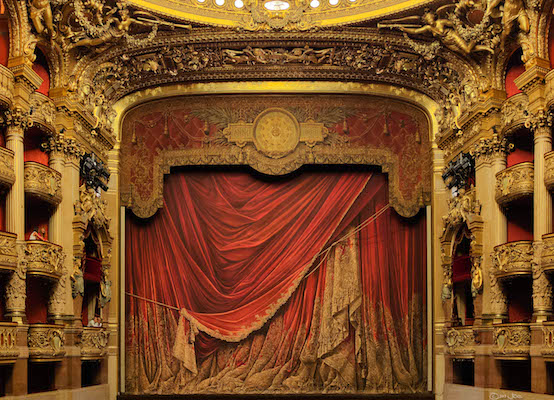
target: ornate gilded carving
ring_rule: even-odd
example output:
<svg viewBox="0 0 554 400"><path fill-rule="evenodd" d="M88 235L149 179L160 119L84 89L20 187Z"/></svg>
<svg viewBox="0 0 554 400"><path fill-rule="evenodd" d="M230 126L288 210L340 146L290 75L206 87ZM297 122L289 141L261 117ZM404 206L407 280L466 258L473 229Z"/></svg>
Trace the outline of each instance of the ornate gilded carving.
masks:
<svg viewBox="0 0 554 400"><path fill-rule="evenodd" d="M55 119L56 109L52 100L43 94L38 92L34 92L31 96L30 101L30 107L29 114L33 121L35 125L39 124L47 129L52 132L54 131L53 125Z"/></svg>
<svg viewBox="0 0 554 400"><path fill-rule="evenodd" d="M543 337L543 342L541 348L541 354L545 357L554 357L554 323L550 322L544 322L542 327Z"/></svg>
<svg viewBox="0 0 554 400"><path fill-rule="evenodd" d="M7 315L15 317L21 317L25 316L26 304L25 302L26 298L26 274L27 270L26 247L25 243L16 242L17 262L17 268L10 276L6 285L5 292L5 296Z"/></svg>
<svg viewBox="0 0 554 400"><path fill-rule="evenodd" d="M263 2L249 1L245 1L245 8L249 13L238 23L241 28L253 31L268 30L301 31L307 30L315 27L315 24L306 11L310 9L310 4L309 0L298 0L294 2L294 6L281 10L271 10L267 8Z"/></svg>
<svg viewBox="0 0 554 400"><path fill-rule="evenodd" d="M64 356L66 352L65 347L65 334L63 329L63 325L35 324L29 325L28 337L29 359L48 360L54 360L59 359Z"/></svg>
<svg viewBox="0 0 554 400"><path fill-rule="evenodd" d="M4 322L0 322L0 364L8 363L13 362L18 358L19 352L16 340L17 338L18 325L16 323Z"/></svg>
<svg viewBox="0 0 554 400"><path fill-rule="evenodd" d="M552 315L553 309L552 310L553 302L553 290L551 281L545 270L541 264L544 248L544 244L542 241L538 240L533 243L533 259L532 266L533 288L533 308L534 314L543 316Z"/></svg>
<svg viewBox="0 0 554 400"><path fill-rule="evenodd" d="M494 247L492 267L492 273L501 278L522 275L531 275L532 271L533 254L534 254L532 241L517 241L507 243Z"/></svg>
<svg viewBox="0 0 554 400"><path fill-rule="evenodd" d="M48 302L48 315L55 319L60 317L65 314L65 309L68 286L67 283L68 275L65 269L63 269L60 279L53 285Z"/></svg>
<svg viewBox="0 0 554 400"><path fill-rule="evenodd" d="M496 274L492 273L489 273L490 295L490 300L491 312L495 318L500 319L504 319L507 315L507 298L505 294L501 283ZM492 255L492 260L494 263L495 257L494 252Z"/></svg>
<svg viewBox="0 0 554 400"><path fill-rule="evenodd" d="M84 327L80 335L81 359L84 360L99 359L103 357L107 354L107 349L109 334L104 328Z"/></svg>
<svg viewBox="0 0 554 400"><path fill-rule="evenodd" d="M529 103L528 96L524 93L519 93L508 98L502 105L501 112L502 131L507 133L518 127L525 125L528 117L528 107Z"/></svg>
<svg viewBox="0 0 554 400"><path fill-rule="evenodd" d="M6 67L0 64L0 102L4 104L9 107L12 103L13 94L14 90L14 78L13 73Z"/></svg>
<svg viewBox="0 0 554 400"><path fill-rule="evenodd" d="M22 107L16 106L15 108L6 110L3 115L0 115L0 125L4 125L8 127L15 127L19 128L23 130L30 128L33 124L32 119L28 112L24 111Z"/></svg>
<svg viewBox="0 0 554 400"><path fill-rule="evenodd" d="M549 272L554 270L554 234L548 234L542 236L541 265L543 269Z"/></svg>
<svg viewBox="0 0 554 400"><path fill-rule="evenodd" d="M18 258L16 243L17 236L14 234L0 231L0 270L5 270L12 271L17 268Z"/></svg>
<svg viewBox="0 0 554 400"><path fill-rule="evenodd" d="M81 268L82 262L82 258L74 256L73 271L70 277L71 281L72 293L72 297L75 298L79 295L82 296L84 295L84 281L83 272Z"/></svg>
<svg viewBox="0 0 554 400"><path fill-rule="evenodd" d="M544 156L544 161L545 165L544 168L544 176L545 184L549 190L554 190L554 151L553 151L546 153Z"/></svg>
<svg viewBox="0 0 554 400"><path fill-rule="evenodd" d="M490 162L494 158L505 158L508 153L514 149L514 145L508 141L505 137L501 137L497 134L493 134L491 138L481 138L474 146L471 151L471 154L475 157L476 163L483 162Z"/></svg>
<svg viewBox="0 0 554 400"><path fill-rule="evenodd" d="M74 208L76 216L80 217L82 220L93 223L96 228L100 229L104 228L109 229L110 220L107 216L107 212L106 210L107 204L92 188L88 188L83 184L79 189L79 201L75 203Z"/></svg>
<svg viewBox="0 0 554 400"><path fill-rule="evenodd" d="M35 275L58 280L62 277L64 270L64 254L61 246L48 242L36 240L32 241L26 241L25 255L27 263L27 275Z"/></svg>
<svg viewBox="0 0 554 400"><path fill-rule="evenodd" d="M46 142L42 144L42 148L48 153L54 155L59 154L64 156L68 160L78 160L84 155L85 151L82 145L81 145L74 139L65 137L65 135L61 133L55 133L47 138Z"/></svg>
<svg viewBox="0 0 554 400"><path fill-rule="evenodd" d="M448 214L442 217L443 223L443 234L450 227L455 227L467 222L471 219L471 214L480 215L481 211L481 205L477 199L475 189L466 192L462 191L459 195L448 200Z"/></svg>
<svg viewBox="0 0 554 400"><path fill-rule="evenodd" d="M532 196L534 189L534 169L533 162L523 162L503 170L497 173L496 176L495 197L497 202L502 205L506 205L512 201L525 197Z"/></svg>
<svg viewBox="0 0 554 400"><path fill-rule="evenodd" d="M60 203L62 198L61 183L61 174L57 171L45 165L35 162L30 161L25 162L24 171L24 184L25 192L42 200L46 201L51 204L56 205Z"/></svg>
<svg viewBox="0 0 554 400"><path fill-rule="evenodd" d="M471 288L472 296L475 297L482 291L483 285L483 273L481 265L482 263L482 256L478 256L476 257L472 257L471 260L472 265L471 268Z"/></svg>
<svg viewBox="0 0 554 400"><path fill-rule="evenodd" d="M0 184L10 187L15 181L14 162L14 152L4 147L0 147Z"/></svg>
<svg viewBox="0 0 554 400"><path fill-rule="evenodd" d="M472 327L457 327L448 330L445 334L445 341L447 348L447 353L459 357L471 357L475 355L475 350L477 343L477 335Z"/></svg>
<svg viewBox="0 0 554 400"><path fill-rule="evenodd" d="M523 358L527 358L529 355L531 339L531 334L529 325L525 324L504 324L502 325L496 326L493 334L494 342L492 353L498 358L508 358L512 359Z"/></svg>
<svg viewBox="0 0 554 400"><path fill-rule="evenodd" d="M535 135L540 134L547 135L547 136L551 135L550 130L553 124L554 114L550 111L545 111L544 109L540 109L534 113L528 114L527 118L525 122L525 126L533 131Z"/></svg>

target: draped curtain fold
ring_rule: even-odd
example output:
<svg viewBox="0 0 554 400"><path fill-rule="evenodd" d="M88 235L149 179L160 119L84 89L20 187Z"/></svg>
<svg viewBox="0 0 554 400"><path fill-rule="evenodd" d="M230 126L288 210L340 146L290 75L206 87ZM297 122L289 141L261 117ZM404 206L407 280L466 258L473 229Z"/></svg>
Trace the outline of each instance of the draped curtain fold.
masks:
<svg viewBox="0 0 554 400"><path fill-rule="evenodd" d="M241 391L304 391L323 390L415 391L425 387L424 308L425 247L423 218L406 221L390 210L361 229L354 229L387 205L387 183L383 174L365 172L307 173L274 181L265 181L243 172L173 173L165 181L164 208L150 220L126 219L126 290L134 295L177 307L181 310L181 321L175 311L132 297L128 297L128 386L131 391L169 393L211 390L228 392ZM174 342L183 342L194 352L185 354L174 350Z"/></svg>

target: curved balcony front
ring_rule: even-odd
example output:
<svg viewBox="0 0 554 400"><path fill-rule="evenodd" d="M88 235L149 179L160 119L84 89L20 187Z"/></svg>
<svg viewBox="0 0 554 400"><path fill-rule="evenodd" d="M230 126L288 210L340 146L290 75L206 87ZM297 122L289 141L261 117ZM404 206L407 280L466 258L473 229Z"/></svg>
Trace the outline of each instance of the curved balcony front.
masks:
<svg viewBox="0 0 554 400"><path fill-rule="evenodd" d="M525 122L528 117L528 108L529 102L527 94L523 93L518 93L506 99L502 105L501 110L502 131L504 135L514 131L524 126Z"/></svg>
<svg viewBox="0 0 554 400"><path fill-rule="evenodd" d="M533 241L513 241L494 247L492 270L493 274L495 274L497 278L507 278L519 276L532 275L532 269L533 247Z"/></svg>
<svg viewBox="0 0 554 400"><path fill-rule="evenodd" d="M43 200L53 205L57 205L62 201L61 180L61 174L57 171L49 167L39 163L31 161L27 161L24 166L24 185L25 193L31 196Z"/></svg>
<svg viewBox="0 0 554 400"><path fill-rule="evenodd" d="M496 174L496 181L495 196L496 200L499 204L504 206L515 200L516 200L532 196L534 189L534 170L532 162L523 162L504 169Z"/></svg>
<svg viewBox="0 0 554 400"><path fill-rule="evenodd" d="M17 266L18 257L17 256L16 243L17 235L9 232L0 231L0 272L10 272L15 270Z"/></svg>
<svg viewBox="0 0 554 400"><path fill-rule="evenodd" d="M0 147L0 185L8 188L12 186L15 181L14 162L14 152L4 147Z"/></svg>
<svg viewBox="0 0 554 400"><path fill-rule="evenodd" d="M54 132L54 124L56 109L52 100L47 96L43 94L38 92L34 92L31 96L30 101L30 116L33 122L33 124L42 126L43 129L50 132Z"/></svg>
<svg viewBox="0 0 554 400"><path fill-rule="evenodd" d="M504 324L495 326L493 334L494 343L492 353L497 359L508 359L512 360L527 359L529 356L531 340L531 333L529 324L521 323L515 323L513 324Z"/></svg>
<svg viewBox="0 0 554 400"><path fill-rule="evenodd" d="M60 361L66 352L65 347L65 337L63 325L39 324L29 324L28 339L29 359L32 361L38 362L45 361L43 362Z"/></svg>
<svg viewBox="0 0 554 400"><path fill-rule="evenodd" d="M0 322L0 364L14 363L17 359L19 355L19 351L17 345L17 334L18 324L10 322Z"/></svg>
<svg viewBox="0 0 554 400"><path fill-rule="evenodd" d="M81 360L95 360L103 358L107 354L107 350L109 334L105 328L89 327L84 327L81 333Z"/></svg>
<svg viewBox="0 0 554 400"><path fill-rule="evenodd" d="M53 280L59 280L63 272L63 261L64 257L62 247L58 245L49 242L37 240L26 241L25 255L27 264L27 275L41 277Z"/></svg>
<svg viewBox="0 0 554 400"><path fill-rule="evenodd" d="M463 327L454 327L448 330L445 334L445 341L447 353L456 357L457 358L474 358L476 346L477 345L476 334L471 326L465 326Z"/></svg>
<svg viewBox="0 0 554 400"><path fill-rule="evenodd" d="M542 327L543 335L543 341L541 347L541 355L551 361L554 359L554 322L544 322Z"/></svg>
<svg viewBox="0 0 554 400"><path fill-rule="evenodd" d="M14 76L12 72L6 67L0 64L0 103L3 103L8 109L12 104L13 100L14 86Z"/></svg>
<svg viewBox="0 0 554 400"><path fill-rule="evenodd" d="M553 272L554 270L554 233L550 233L542 236L543 246L541 257L541 265L542 269L546 271Z"/></svg>
<svg viewBox="0 0 554 400"><path fill-rule="evenodd" d="M554 191L554 151L550 151L544 155L545 159L545 168L544 172L545 176L545 184L549 191Z"/></svg>

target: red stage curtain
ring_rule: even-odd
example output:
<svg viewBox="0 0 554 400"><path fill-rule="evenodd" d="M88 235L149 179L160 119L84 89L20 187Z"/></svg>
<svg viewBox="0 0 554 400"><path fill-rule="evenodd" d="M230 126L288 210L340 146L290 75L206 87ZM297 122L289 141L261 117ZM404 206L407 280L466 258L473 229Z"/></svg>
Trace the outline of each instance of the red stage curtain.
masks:
<svg viewBox="0 0 554 400"><path fill-rule="evenodd" d="M323 309L328 305L329 289L340 280L329 264L332 257L317 257L321 251L387 205L388 193L385 175L360 172L326 173L304 173L298 177L266 182L242 172L173 173L165 181L164 206L151 220L141 221L130 216L126 221L126 290L135 295L185 309L187 335L195 326L201 331L193 340L199 369L193 373L171 354L177 335L177 312L133 297L128 297L127 355L127 387L130 392L176 393L209 390L264 390L299 391L322 390L412 391L425 390L424 326L425 242L425 219L404 220L390 209L357 233L332 247L337 261L355 246L359 276L351 287L360 287L362 300L353 295L339 311L326 315ZM344 311L347 319L338 342L324 325Z"/></svg>

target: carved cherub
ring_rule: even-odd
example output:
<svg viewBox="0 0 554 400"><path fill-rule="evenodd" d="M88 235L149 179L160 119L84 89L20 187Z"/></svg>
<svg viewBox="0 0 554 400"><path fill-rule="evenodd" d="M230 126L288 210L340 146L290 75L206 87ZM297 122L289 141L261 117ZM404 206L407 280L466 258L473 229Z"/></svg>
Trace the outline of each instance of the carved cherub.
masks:
<svg viewBox="0 0 554 400"><path fill-rule="evenodd" d="M45 34L52 37L55 37L55 31L53 25L53 20L50 2L50 0L31 0L30 5L30 17L34 27L36 31L39 35Z"/></svg>
<svg viewBox="0 0 554 400"><path fill-rule="evenodd" d="M448 18L439 18L438 14L445 7L441 7L437 12L426 10L419 23L419 17L415 16L392 20L378 24L378 28L384 28L397 29L410 34L430 34L438 39L447 47L453 51L467 55L476 52L484 51L494 53L493 49L487 46L477 44L477 40L465 41L456 30L456 24ZM411 24L408 22L417 22Z"/></svg>
<svg viewBox="0 0 554 400"><path fill-rule="evenodd" d="M502 50L508 37L514 30L514 28L517 29L517 33L524 36L520 39L521 44L524 51L524 57L529 58L528 53L532 50L527 46L526 39L530 31L530 19L523 0L490 0L487 5L485 16L489 16L493 18L497 18L501 16L503 29L500 35L500 43ZM500 9L503 2L503 8L501 11Z"/></svg>

